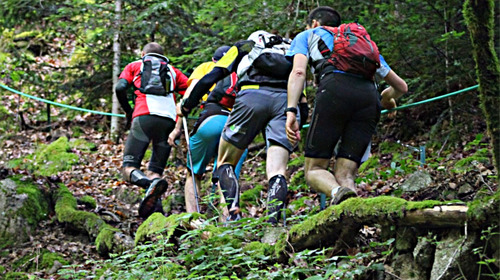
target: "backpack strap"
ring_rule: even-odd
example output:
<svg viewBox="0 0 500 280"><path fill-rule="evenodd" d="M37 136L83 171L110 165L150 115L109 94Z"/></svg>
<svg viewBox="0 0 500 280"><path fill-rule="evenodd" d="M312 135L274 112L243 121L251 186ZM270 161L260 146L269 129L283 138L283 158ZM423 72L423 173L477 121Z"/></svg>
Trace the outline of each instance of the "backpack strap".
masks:
<svg viewBox="0 0 500 280"><path fill-rule="evenodd" d="M230 86L226 91L226 95L236 96L236 87L238 79L236 72L232 72L230 75L231 82Z"/></svg>
<svg viewBox="0 0 500 280"><path fill-rule="evenodd" d="M176 87L176 77L177 75L175 71L171 65L169 64L167 64L168 69L169 73L168 74L171 78L170 88L168 90L169 93L173 93Z"/></svg>

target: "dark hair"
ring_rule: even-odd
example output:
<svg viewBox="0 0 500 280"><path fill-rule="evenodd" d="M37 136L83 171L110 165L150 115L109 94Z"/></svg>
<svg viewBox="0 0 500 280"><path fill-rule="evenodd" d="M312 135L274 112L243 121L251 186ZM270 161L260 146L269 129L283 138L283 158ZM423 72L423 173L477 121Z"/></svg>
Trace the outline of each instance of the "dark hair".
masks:
<svg viewBox="0 0 500 280"><path fill-rule="evenodd" d="M154 53L162 55L164 54L163 52L163 48L158 43L152 42L147 44L146 44L143 49L143 51L145 54L150 53Z"/></svg>
<svg viewBox="0 0 500 280"><path fill-rule="evenodd" d="M328 6L321 6L317 8L316 8L309 13L307 20L307 25L311 26L313 20L317 20L321 25L336 27L340 25L341 23L341 17L339 13L335 10L332 8Z"/></svg>

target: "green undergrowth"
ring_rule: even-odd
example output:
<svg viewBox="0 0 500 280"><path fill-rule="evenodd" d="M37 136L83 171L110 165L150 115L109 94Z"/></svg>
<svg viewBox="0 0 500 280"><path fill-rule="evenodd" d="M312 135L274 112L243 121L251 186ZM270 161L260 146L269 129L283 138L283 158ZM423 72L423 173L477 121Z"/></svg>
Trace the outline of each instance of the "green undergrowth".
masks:
<svg viewBox="0 0 500 280"><path fill-rule="evenodd" d="M366 248L354 256L331 256L329 249L309 250L293 253L290 259L283 254L286 247L287 232L279 228L272 227L262 219L254 219L246 218L226 226L218 226L215 219L206 220L198 229L183 229L182 223L195 220L192 214L173 215L168 218L158 214L154 214L143 223L150 235L149 240L138 244L135 248L120 255L112 255L109 260L90 261L94 271L89 271L77 266L66 266L58 272L60 279L81 279L88 275L93 275L98 280L101 276L105 279L228 279L326 279L355 279L354 277L382 269L384 267L375 263L368 264L368 260L375 254L374 248ZM376 243L378 251L385 245L384 250L389 250L391 240L385 244ZM274 232L275 242L269 242L265 235L270 232ZM292 265L296 262L301 263L300 267ZM303 220L308 216L302 216ZM144 232L140 235L145 236Z"/></svg>
<svg viewBox="0 0 500 280"><path fill-rule="evenodd" d="M137 232L136 247L122 254L112 255L110 259L90 261L94 271L88 271L76 266L67 266L58 272L61 279L81 279L88 275L95 275L95 278L118 279L288 279L368 279L384 269L384 263L395 247L394 239L370 242L368 246L361 247L354 255L332 255L331 248L307 249L291 253L289 236L315 231L325 221L336 219L349 215L361 218L386 216L395 218L403 216L406 211L429 208L451 202L430 201L414 202L392 197L382 196L368 199L351 198L336 206L332 206L317 214L290 217L290 223L296 224L287 232L266 223L264 217L259 219L248 218L223 226L214 218L206 220L198 214L176 214L168 217L155 213L143 223ZM277 229L278 233L272 241L268 238L269 229ZM187 225L196 220L202 221L197 228L192 228Z"/></svg>
<svg viewBox="0 0 500 280"><path fill-rule="evenodd" d="M55 261L57 261L63 265L68 265L69 263L63 256L57 253L51 252L46 249L41 249L39 250L33 250L34 252L23 257L15 261L12 265L12 270L15 271L32 272L41 271L49 269L53 266Z"/></svg>

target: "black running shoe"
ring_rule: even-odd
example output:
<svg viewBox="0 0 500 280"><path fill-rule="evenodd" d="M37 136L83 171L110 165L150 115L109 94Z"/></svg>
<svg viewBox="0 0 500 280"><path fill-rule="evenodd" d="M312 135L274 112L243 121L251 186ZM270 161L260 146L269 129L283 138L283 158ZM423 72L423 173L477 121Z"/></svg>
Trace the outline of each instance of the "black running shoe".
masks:
<svg viewBox="0 0 500 280"><path fill-rule="evenodd" d="M162 194L166 191L168 183L163 179L157 178L153 180L153 181L147 190L145 196L141 202L139 208L139 216L145 219L151 215L155 210L157 202L160 198Z"/></svg>
<svg viewBox="0 0 500 280"><path fill-rule="evenodd" d="M240 208L238 207L231 207L233 208L229 209L229 216L227 217L227 221L237 221L241 219L240 210Z"/></svg>

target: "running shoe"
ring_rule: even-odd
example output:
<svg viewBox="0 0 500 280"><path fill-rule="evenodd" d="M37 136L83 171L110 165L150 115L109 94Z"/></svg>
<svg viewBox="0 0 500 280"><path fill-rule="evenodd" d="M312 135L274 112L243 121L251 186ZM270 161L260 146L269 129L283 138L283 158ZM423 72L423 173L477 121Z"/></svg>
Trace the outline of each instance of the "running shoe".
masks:
<svg viewBox="0 0 500 280"><path fill-rule="evenodd" d="M165 179L155 178L147 190L145 196L141 202L139 208L139 216L145 219L151 215L155 210L158 201L166 190L168 185Z"/></svg>
<svg viewBox="0 0 500 280"><path fill-rule="evenodd" d="M332 197L330 205L335 205L339 204L349 198L353 197L357 197L357 193L349 188L340 186L338 186L332 190Z"/></svg>

